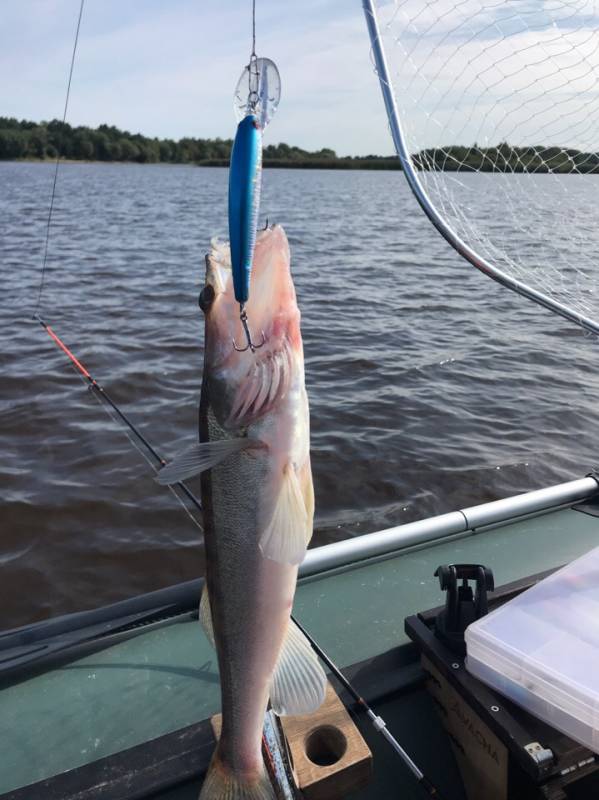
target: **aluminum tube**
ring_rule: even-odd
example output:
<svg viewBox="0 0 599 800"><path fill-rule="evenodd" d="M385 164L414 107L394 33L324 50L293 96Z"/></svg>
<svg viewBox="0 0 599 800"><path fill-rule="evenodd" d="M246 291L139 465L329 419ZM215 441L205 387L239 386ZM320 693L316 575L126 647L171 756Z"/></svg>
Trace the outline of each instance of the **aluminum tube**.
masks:
<svg viewBox="0 0 599 800"><path fill-rule="evenodd" d="M599 487L595 478L587 477L581 479L472 507L461 510L467 521L468 530L511 520L519 517L579 501L595 493Z"/></svg>
<svg viewBox="0 0 599 800"><path fill-rule="evenodd" d="M469 531L475 528L514 520L520 517L567 505L594 495L599 489L599 484L594 478L589 477L577 480L457 511L360 536L309 550L299 570L300 577L312 575L381 555L388 555L405 548L441 539Z"/></svg>
<svg viewBox="0 0 599 800"><path fill-rule="evenodd" d="M380 32L373 0L362 0L376 68L379 79L394 144L409 184L416 198L434 226L455 250L474 266L497 282L553 312L562 316L594 334L599 334L599 323L581 314L537 290L530 287L504 272L469 247L446 221L433 204L419 178L408 149L393 91L393 87L380 39Z"/></svg>
<svg viewBox="0 0 599 800"><path fill-rule="evenodd" d="M396 550L467 531L466 519L460 511L449 513L364 535L309 550L299 569L300 578L372 557L387 554Z"/></svg>

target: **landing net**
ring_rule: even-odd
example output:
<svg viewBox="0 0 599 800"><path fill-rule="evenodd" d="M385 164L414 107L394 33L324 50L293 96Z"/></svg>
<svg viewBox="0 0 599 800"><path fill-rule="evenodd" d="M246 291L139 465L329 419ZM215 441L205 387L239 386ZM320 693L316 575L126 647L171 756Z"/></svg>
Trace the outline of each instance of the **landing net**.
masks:
<svg viewBox="0 0 599 800"><path fill-rule="evenodd" d="M408 178L425 211L454 247L490 276L594 332L599 332L599 295L597 291L599 255L599 0L363 0L375 61L387 107L392 134Z"/></svg>

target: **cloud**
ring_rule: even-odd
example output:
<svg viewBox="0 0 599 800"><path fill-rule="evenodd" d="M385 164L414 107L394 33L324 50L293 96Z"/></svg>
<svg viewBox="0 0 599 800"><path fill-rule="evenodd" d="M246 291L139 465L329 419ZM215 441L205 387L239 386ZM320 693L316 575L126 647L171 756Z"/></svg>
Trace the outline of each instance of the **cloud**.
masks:
<svg viewBox="0 0 599 800"><path fill-rule="evenodd" d="M233 89L249 56L251 41L250 2L238 0L225 4L212 0L175 0L167 4L156 0L105 0L101 4L88 0L84 12L68 117L73 124L97 125L103 122L155 136L233 136L235 123L232 108ZM258 1L257 53L274 59L282 73L283 99L266 141L285 141L309 148L332 147L343 153L392 152L378 84L369 59L369 42L360 6L340 0L314 0L284 5L274 0ZM77 0L26 0L12 6L0 32L0 69L12 78L0 87L0 114L40 120L61 115L78 6Z"/></svg>
<svg viewBox="0 0 599 800"><path fill-rule="evenodd" d="M399 4L390 15L385 40L399 105L412 150L454 144L496 145L503 141L516 145L552 145L599 151L599 34L596 27L587 27L588 15L579 16L575 26L571 7L565 10L563 4L533 0L497 3L493 0L438 1L425 7L410 0ZM430 15L433 9L439 12L437 18Z"/></svg>
<svg viewBox="0 0 599 800"><path fill-rule="evenodd" d="M473 142L551 143L597 149L598 15L590 14L585 0L431 0L380 0L379 7L388 56L396 77L397 96L414 147ZM97 125L104 122L152 136L233 136L235 124L232 108L233 91L251 48L250 0L168 0L86 0L68 118L74 124ZM282 79L282 103L264 138L268 142L285 141L311 149L332 147L342 154L392 153L392 147L360 3L343 0L304 0L300 3L257 0L257 51L278 63ZM0 39L0 68L5 79L0 87L0 114L40 120L61 116L79 0L24 0L4 5Z"/></svg>

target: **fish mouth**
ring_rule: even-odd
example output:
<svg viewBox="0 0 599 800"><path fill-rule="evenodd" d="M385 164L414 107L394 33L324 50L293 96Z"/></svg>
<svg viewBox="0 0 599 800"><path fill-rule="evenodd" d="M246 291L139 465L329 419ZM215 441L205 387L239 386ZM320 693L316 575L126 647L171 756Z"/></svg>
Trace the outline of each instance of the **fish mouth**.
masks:
<svg viewBox="0 0 599 800"><path fill-rule="evenodd" d="M283 227L279 224L275 224L262 229L257 232L250 282L250 297L245 306L249 308L253 304L252 296L258 294L263 295L264 287L260 285L267 279L273 277L270 273L277 271L289 273L290 254L288 241ZM227 295L230 299L234 299L234 292L232 279L230 245L228 241L224 241L214 238L211 243L210 251L206 257L206 284L212 285L216 295Z"/></svg>
<svg viewBox="0 0 599 800"><path fill-rule="evenodd" d="M283 226L276 224L259 231L257 236L250 281L250 295L244 309L251 338L254 343L263 345L256 349L236 350L246 346L247 339L240 317L240 307L234 296L229 244L213 241L207 258L206 282L214 292L209 308L205 310L206 318L206 356L214 366L230 367L236 364L248 368L248 357L259 363L284 351L288 346L297 347L301 342L299 331L299 314L293 282L291 277L289 244Z"/></svg>

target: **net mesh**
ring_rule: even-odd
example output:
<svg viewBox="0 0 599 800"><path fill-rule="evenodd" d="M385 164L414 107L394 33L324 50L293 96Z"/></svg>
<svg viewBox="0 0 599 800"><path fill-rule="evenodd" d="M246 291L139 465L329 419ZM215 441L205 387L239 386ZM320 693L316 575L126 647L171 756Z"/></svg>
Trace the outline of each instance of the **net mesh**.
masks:
<svg viewBox="0 0 599 800"><path fill-rule="evenodd" d="M424 189L443 218L470 247L502 271L599 323L599 297L596 291L596 271L599 264L598 202L599 172L599 0L378 0L377 7L381 36L408 149Z"/></svg>

